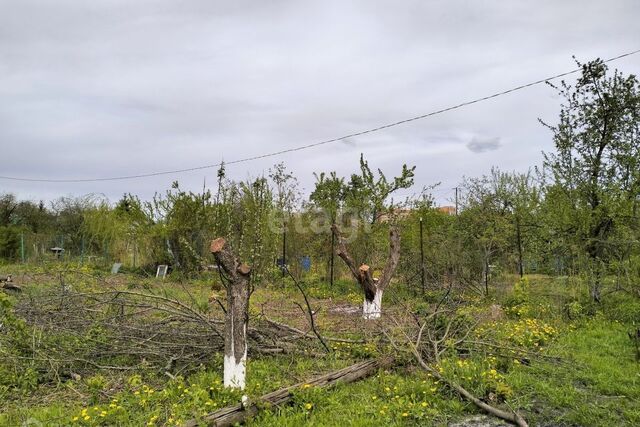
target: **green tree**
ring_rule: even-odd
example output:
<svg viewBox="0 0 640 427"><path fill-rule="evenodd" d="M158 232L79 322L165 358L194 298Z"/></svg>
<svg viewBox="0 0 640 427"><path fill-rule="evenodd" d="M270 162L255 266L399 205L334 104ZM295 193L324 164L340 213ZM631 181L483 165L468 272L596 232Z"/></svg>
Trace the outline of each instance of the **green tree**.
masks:
<svg viewBox="0 0 640 427"><path fill-rule="evenodd" d="M506 178L497 169L493 169L491 175L478 178L468 178L464 180L460 200L461 209L456 226L458 236L470 259L463 263L461 275L467 277L467 284L473 286L477 281L473 279L480 275L485 295L489 295L489 286L493 262L505 254L510 242L510 237L514 234L509 201L505 196L508 194Z"/></svg>
<svg viewBox="0 0 640 427"><path fill-rule="evenodd" d="M316 180L314 189L309 198L311 203L317 210L318 219L326 231L325 235L330 232L330 238L322 242L322 248L329 248L327 260L328 266L328 275L331 286L334 282L335 264L335 236L330 226L338 221L338 217L339 213L343 207L345 201L347 189L344 178L338 177L335 171L328 173L322 172L320 174L314 173Z"/></svg>
<svg viewBox="0 0 640 427"><path fill-rule="evenodd" d="M392 214L395 204L387 200L398 190L410 188L414 182L414 176L415 166L409 167L404 163L400 175L389 181L381 169L378 169L378 177L373 173L368 163L361 153L360 160L360 174L352 174L347 188L346 197L346 202L347 206L355 210L363 220L367 220L372 224L377 223L384 214Z"/></svg>
<svg viewBox="0 0 640 427"><path fill-rule="evenodd" d="M552 181L563 192L555 194L556 199L574 210L573 219L562 232L572 234L578 246L585 255L592 273L591 296L596 301L600 301L603 275L615 251L616 239L620 239L631 226L637 225L637 208L640 191L640 147L638 119L640 115L640 88L635 75L624 76L617 71L610 75L603 61L599 59L580 65L582 74L573 87L563 81L559 87L554 87L563 99L558 124L554 126L543 123L552 131L556 152L546 153L544 165Z"/></svg>

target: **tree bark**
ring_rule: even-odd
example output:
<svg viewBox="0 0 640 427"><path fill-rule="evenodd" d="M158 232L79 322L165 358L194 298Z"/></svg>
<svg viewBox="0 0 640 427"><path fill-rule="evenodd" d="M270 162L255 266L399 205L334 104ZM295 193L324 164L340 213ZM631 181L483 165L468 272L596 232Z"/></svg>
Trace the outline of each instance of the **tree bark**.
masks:
<svg viewBox="0 0 640 427"><path fill-rule="evenodd" d="M381 315L381 302L383 293L385 289L389 284L394 274L399 262L400 252L400 235L397 226L391 226L390 231L390 243L389 254L383 271L379 280L372 276L370 265L364 264L357 268L355 262L349 253L346 243L339 230L338 226L334 223L332 226L332 231L335 235L337 239L337 254L345 263L358 283L359 283L364 292L363 313L363 318L368 319L378 319Z"/></svg>
<svg viewBox="0 0 640 427"><path fill-rule="evenodd" d="M245 389L247 350L247 336L248 310L250 291L250 282L251 268L246 264L240 262L228 246L224 238L219 238L212 241L210 249L217 262L229 279L227 287L227 308L225 316L225 344L224 367L224 386Z"/></svg>

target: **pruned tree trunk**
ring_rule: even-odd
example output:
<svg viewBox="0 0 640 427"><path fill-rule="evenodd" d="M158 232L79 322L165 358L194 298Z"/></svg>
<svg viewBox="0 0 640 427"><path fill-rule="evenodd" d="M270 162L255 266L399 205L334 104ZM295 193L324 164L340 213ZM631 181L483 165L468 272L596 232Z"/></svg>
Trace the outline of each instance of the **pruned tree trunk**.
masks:
<svg viewBox="0 0 640 427"><path fill-rule="evenodd" d="M399 262L400 252L400 237L399 232L396 226L391 226L390 231L390 246L388 258L382 274L380 278L374 278L371 272L371 266L364 264L357 268L355 262L349 253L345 241L340 232L335 222L332 226L332 230L337 238L337 254L346 264L354 277L364 291L363 314L363 318L368 319L376 319L381 317L382 308L381 305L383 293L391 280Z"/></svg>
<svg viewBox="0 0 640 427"><path fill-rule="evenodd" d="M384 289L380 285L379 280L372 277L370 266L363 264L359 268L358 272L359 276L358 281L363 288L365 296L363 304L363 317L366 319L375 319L381 317L381 302Z"/></svg>
<svg viewBox="0 0 640 427"><path fill-rule="evenodd" d="M247 338L248 308L250 292L250 278L251 270L248 265L240 262L228 246L224 238L219 238L211 242L211 252L214 256L220 268L222 268L229 281L227 285L227 308L225 316L225 344L224 367L224 386L243 389L245 388L247 354Z"/></svg>

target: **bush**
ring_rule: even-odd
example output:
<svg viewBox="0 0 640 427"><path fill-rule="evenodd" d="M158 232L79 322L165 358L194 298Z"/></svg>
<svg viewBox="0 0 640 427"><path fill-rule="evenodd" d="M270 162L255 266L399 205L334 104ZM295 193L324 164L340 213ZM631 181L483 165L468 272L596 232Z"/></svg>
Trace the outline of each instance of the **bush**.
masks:
<svg viewBox="0 0 640 427"><path fill-rule="evenodd" d="M611 320L616 320L620 322L629 324L640 325L640 299L634 297L630 295L621 293L616 293L604 298L602 310L605 316Z"/></svg>
<svg viewBox="0 0 640 427"><path fill-rule="evenodd" d="M14 227L10 226L0 226L0 258L12 260L16 259L19 255L20 243L20 234L19 230Z"/></svg>

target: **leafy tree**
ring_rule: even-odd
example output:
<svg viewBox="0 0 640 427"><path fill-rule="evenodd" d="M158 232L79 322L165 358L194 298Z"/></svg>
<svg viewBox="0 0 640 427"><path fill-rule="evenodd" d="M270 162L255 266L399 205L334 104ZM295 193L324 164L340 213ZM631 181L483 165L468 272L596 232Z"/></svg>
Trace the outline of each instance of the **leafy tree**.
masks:
<svg viewBox="0 0 640 427"><path fill-rule="evenodd" d="M80 253L83 243L84 215L86 211L95 207L101 200L93 194L77 197L61 197L51 203L51 210L55 219L55 226L56 236L54 244L59 245L65 249L67 253Z"/></svg>
<svg viewBox="0 0 640 427"><path fill-rule="evenodd" d="M282 162L275 165L269 171L269 177L275 186L276 208L284 215L290 215L296 207L299 197L297 179L291 172L287 171L285 164Z"/></svg>
<svg viewBox="0 0 640 427"><path fill-rule="evenodd" d="M51 232L53 228L54 218L50 211L46 208L43 200L36 204L30 201L20 201L18 204L14 213L15 217L15 223L20 225L26 228L30 231L34 233Z"/></svg>
<svg viewBox="0 0 640 427"><path fill-rule="evenodd" d="M360 174L352 174L347 188L346 197L346 205L357 211L362 219L366 219L372 224L376 223L385 214L393 213L394 203L387 203L390 196L398 190L409 188L413 185L415 166L409 168L406 164L403 164L400 175L389 181L384 173L379 168L377 178L371 170L368 163L361 153L360 160Z"/></svg>
<svg viewBox="0 0 640 427"><path fill-rule="evenodd" d="M321 172L320 174L314 173L316 180L315 187L309 198L314 206L323 210L329 217L331 223L337 221L338 214L343 206L346 197L347 189L344 178L338 177L335 171L328 174Z"/></svg>
<svg viewBox="0 0 640 427"><path fill-rule="evenodd" d="M617 71L610 75L604 62L599 59L580 65L582 74L573 87L563 81L559 87L554 87L564 100L561 109L558 124L554 126L543 123L552 131L556 152L546 153L544 165L553 182L563 193L556 193L555 197L574 210L573 220L561 232L575 236L576 242L586 257L593 272L591 295L595 301L600 301L602 277L606 266L614 253L616 236L619 240L626 229L637 222L638 195L640 191L640 146L638 120L640 113L640 88L635 75L624 76Z"/></svg>
<svg viewBox="0 0 640 427"><path fill-rule="evenodd" d="M164 196L156 194L152 202L148 204L147 209L153 213L157 226L157 235L164 240L165 248L165 255L175 267L186 273L192 273L201 269L203 265L203 258L206 254L207 241L213 228L212 221L214 217L211 213L211 193L207 189L201 193L196 193L182 190L177 181L172 184L172 188L166 192Z"/></svg>
<svg viewBox="0 0 640 427"><path fill-rule="evenodd" d="M510 217L510 206L508 200L504 197L507 193L507 182L500 174L498 170L494 168L491 175L478 178L469 178L465 179L462 186L463 194L460 199L461 208L457 225L458 235L467 251L472 248L471 262L465 263L469 272L467 281L470 286L476 281L472 279L482 273L482 282L485 294L489 294L490 271L493 260L504 254L509 244L509 238L513 233L513 224Z"/></svg>
<svg viewBox="0 0 640 427"><path fill-rule="evenodd" d="M316 180L315 187L309 198L311 203L320 211L315 213L320 216L319 220L329 234L330 232L330 238L322 243L322 248L328 248L328 274L331 286L333 285L335 268L335 236L330 226L338 221L338 215L344 205L347 189L344 178L338 177L335 171L328 173L322 172L320 174L314 173Z"/></svg>
<svg viewBox="0 0 640 427"><path fill-rule="evenodd" d="M13 221L13 215L18 205L15 195L11 194L4 194L0 196L0 226L6 226L10 225Z"/></svg>

